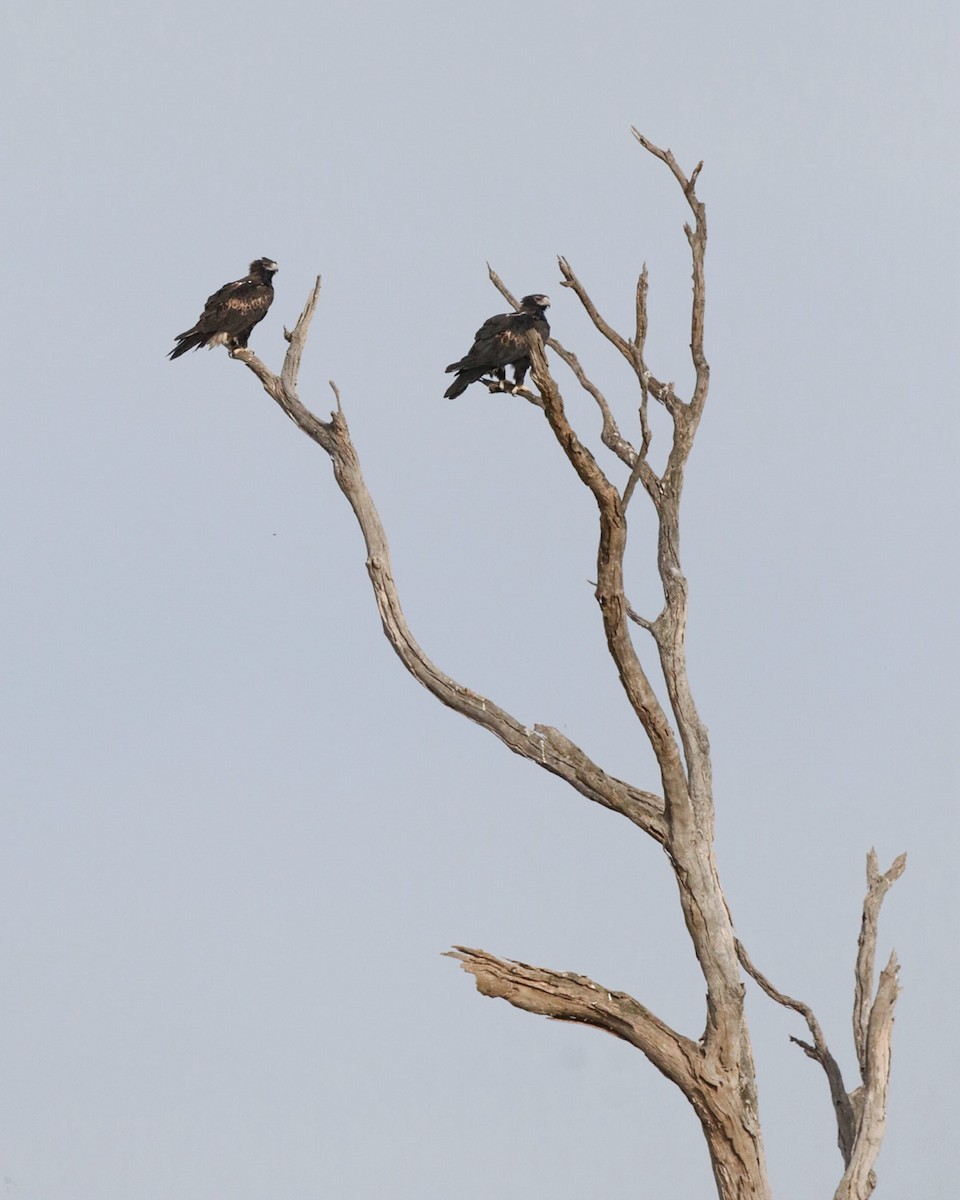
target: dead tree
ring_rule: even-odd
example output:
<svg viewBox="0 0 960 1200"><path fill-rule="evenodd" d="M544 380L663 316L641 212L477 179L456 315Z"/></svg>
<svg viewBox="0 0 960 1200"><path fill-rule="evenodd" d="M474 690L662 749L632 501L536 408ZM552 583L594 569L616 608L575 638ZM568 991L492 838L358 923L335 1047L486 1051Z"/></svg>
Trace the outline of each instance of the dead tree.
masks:
<svg viewBox="0 0 960 1200"><path fill-rule="evenodd" d="M744 972L772 999L802 1015L812 1041L793 1039L826 1072L844 1167L835 1200L865 1200L875 1187L874 1164L883 1137L898 966L893 954L874 985L878 912L885 892L905 868L903 855L883 874L871 850L857 962L853 1022L860 1081L848 1091L811 1008L777 990L753 964L735 934L714 858L714 812L709 741L690 688L685 655L688 591L680 560L680 507L685 468L708 395L709 369L704 352L706 211L695 190L702 163L687 177L673 156L634 131L640 145L669 169L693 217L684 229L693 261L690 348L696 380L688 400L650 370L645 359L648 278L645 266L636 285L634 331L626 337L605 321L566 259L559 259L563 285L574 292L597 331L626 361L637 380L638 445L622 435L609 402L572 354L552 337L547 344L598 406L602 444L630 473L621 491L572 427L538 335L530 341L534 388L518 394L538 407L580 481L594 495L599 521L595 594L609 652L626 697L650 744L659 767L659 785L648 791L608 774L559 730L542 724L529 727L492 701L448 676L427 657L408 627L395 585L387 539L363 475L335 384L336 410L326 422L307 409L296 394L300 360L321 287L319 278L292 333L280 376L275 375L248 349L234 351L292 421L330 456L337 483L356 515L366 544L366 563L385 635L408 671L441 702L494 734L511 750L564 780L585 797L621 815L662 846L674 873L684 920L706 987L705 1025L698 1038L674 1030L636 999L576 974L534 967L460 945L449 953L474 977L479 992L552 1019L596 1026L631 1044L683 1092L700 1121L721 1200L764 1200L770 1196L761 1133L752 1049L744 1012ZM658 525L656 561L664 599L660 613L650 620L633 611L623 587L629 508L639 489L652 506ZM665 465L659 474L649 462L651 400L666 412L673 434ZM656 687L635 650L634 636L651 637L660 661ZM514 298L491 271L492 281L510 302ZM510 387L491 380L491 391Z"/></svg>

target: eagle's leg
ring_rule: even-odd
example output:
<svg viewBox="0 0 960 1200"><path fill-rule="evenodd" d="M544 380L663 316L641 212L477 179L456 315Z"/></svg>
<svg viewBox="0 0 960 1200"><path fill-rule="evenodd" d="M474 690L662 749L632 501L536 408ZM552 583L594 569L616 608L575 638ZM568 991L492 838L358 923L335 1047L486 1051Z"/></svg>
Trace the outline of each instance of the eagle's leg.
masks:
<svg viewBox="0 0 960 1200"><path fill-rule="evenodd" d="M490 393L499 392L508 390L505 386L505 368L499 367L493 371L494 378L485 381Z"/></svg>

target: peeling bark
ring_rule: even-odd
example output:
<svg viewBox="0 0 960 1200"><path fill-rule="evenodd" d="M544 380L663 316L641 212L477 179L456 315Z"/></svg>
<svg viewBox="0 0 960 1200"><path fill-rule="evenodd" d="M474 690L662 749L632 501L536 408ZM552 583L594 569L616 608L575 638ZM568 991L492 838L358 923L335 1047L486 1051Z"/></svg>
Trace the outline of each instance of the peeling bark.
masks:
<svg viewBox="0 0 960 1200"><path fill-rule="evenodd" d="M485 996L504 999L517 1008L556 1020L587 1024L612 1034L641 1050L661 1072L684 1090L695 1087L698 1063L702 1053L697 1043L680 1035L626 993L610 990L578 974L557 972L499 958L484 951L457 946L447 956L459 960L463 969L474 976L478 991Z"/></svg>

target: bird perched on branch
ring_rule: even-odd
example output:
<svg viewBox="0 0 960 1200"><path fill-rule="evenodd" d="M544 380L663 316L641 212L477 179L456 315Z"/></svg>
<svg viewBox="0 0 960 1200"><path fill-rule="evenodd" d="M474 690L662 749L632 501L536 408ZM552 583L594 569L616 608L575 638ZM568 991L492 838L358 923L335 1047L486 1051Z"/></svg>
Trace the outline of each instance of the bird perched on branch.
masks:
<svg viewBox="0 0 960 1200"><path fill-rule="evenodd" d="M271 280L279 268L272 259L264 257L251 262L248 275L242 279L226 284L209 297L200 318L192 328L176 336L177 345L168 356L171 361L189 350L205 346L227 345L232 350L238 347L246 347L251 331L266 314L275 295Z"/></svg>
<svg viewBox="0 0 960 1200"><path fill-rule="evenodd" d="M493 375L502 382L505 377L505 368L512 365L514 372L514 390L520 388L531 364L527 334L535 329L544 341L548 338L550 330L544 313L550 303L549 298L541 293L523 296L518 312L497 315L488 319L476 333L474 344L466 356L446 368L446 373L457 372L457 377L444 394L446 398L454 398L462 394L469 385L487 375Z"/></svg>

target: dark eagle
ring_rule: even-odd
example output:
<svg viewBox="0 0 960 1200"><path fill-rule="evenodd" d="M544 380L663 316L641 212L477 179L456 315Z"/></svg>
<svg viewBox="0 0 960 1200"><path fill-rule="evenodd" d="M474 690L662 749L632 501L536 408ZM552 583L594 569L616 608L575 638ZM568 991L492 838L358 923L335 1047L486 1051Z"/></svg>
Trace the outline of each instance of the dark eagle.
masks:
<svg viewBox="0 0 960 1200"><path fill-rule="evenodd" d="M193 327L177 336L177 344L167 357L172 360L189 350L205 346L209 348L219 345L226 345L231 349L247 346L251 331L266 314L274 297L272 278L279 268L272 259L264 257L251 262L248 275L242 279L226 284L207 299L202 315Z"/></svg>
<svg viewBox="0 0 960 1200"><path fill-rule="evenodd" d="M536 330L544 341L548 338L550 330L544 312L549 305L549 298L541 293L524 296L518 312L497 315L488 319L476 333L474 344L466 356L446 368L446 373L457 372L457 377L444 394L446 398L456 398L472 383L487 375L493 375L503 382L506 366L513 366L515 388L520 388L531 364L526 336L529 331Z"/></svg>

